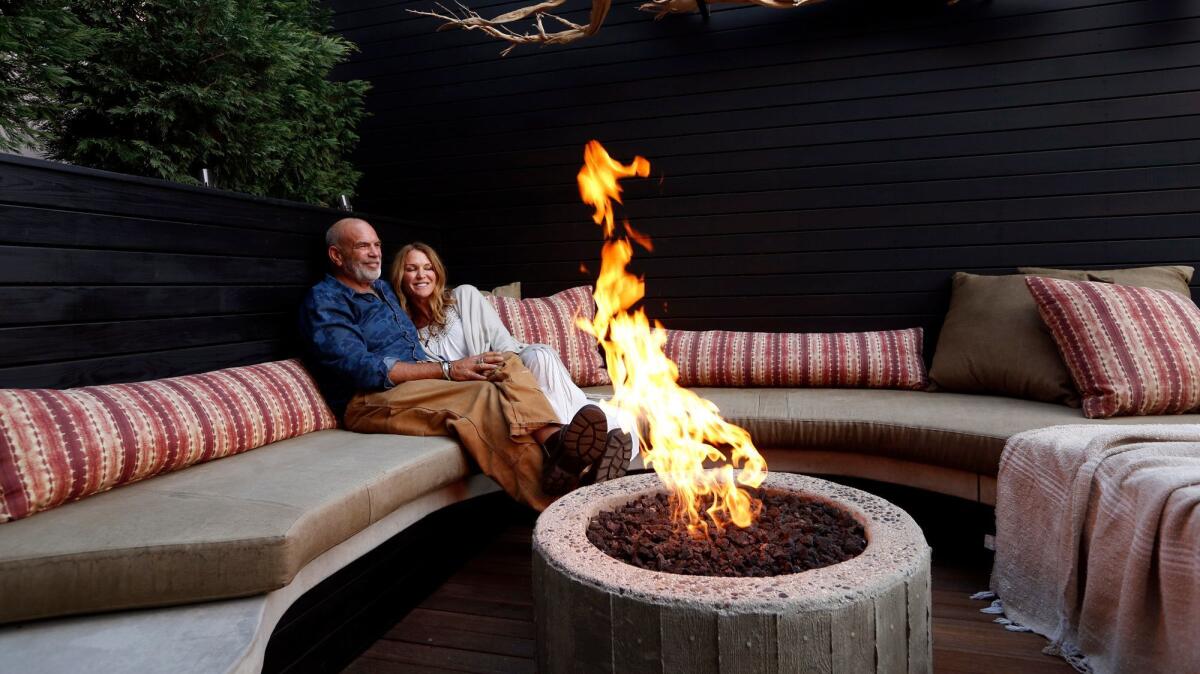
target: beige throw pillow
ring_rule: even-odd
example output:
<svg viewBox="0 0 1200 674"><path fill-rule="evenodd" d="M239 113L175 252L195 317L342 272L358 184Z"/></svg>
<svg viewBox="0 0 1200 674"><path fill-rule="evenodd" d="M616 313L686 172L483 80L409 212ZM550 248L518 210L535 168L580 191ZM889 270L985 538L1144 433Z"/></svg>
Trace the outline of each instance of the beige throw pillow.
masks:
<svg viewBox="0 0 1200 674"><path fill-rule="evenodd" d="M1054 341L1044 327L1036 305L1028 290L1023 275L984 276L960 272L954 275L949 309L939 336L929 376L941 389L960 392L988 393L1079 406L1079 399L1068 370L1061 359ZM1087 273L1067 270L1047 270L1044 275L1069 280L1088 281Z"/></svg>
<svg viewBox="0 0 1200 674"><path fill-rule="evenodd" d="M511 283L493 288L488 291L482 291L481 294L485 296L489 296L504 297L514 299L521 299L521 281L516 281Z"/></svg>
<svg viewBox="0 0 1200 674"><path fill-rule="evenodd" d="M1021 267L1017 270L1023 274L1065 279L1064 273L1087 274L1086 280L1172 291L1191 299L1189 284L1195 271L1191 266L1156 266L1137 268L1102 270L1069 270L1034 267Z"/></svg>

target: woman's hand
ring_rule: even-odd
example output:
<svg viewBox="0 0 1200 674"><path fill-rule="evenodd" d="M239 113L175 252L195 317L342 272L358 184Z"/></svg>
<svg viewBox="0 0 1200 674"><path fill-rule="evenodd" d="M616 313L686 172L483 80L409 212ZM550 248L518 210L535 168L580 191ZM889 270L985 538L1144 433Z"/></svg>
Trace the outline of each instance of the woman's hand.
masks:
<svg viewBox="0 0 1200 674"><path fill-rule="evenodd" d="M498 376L498 372L504 360L504 356L497 352L487 352L454 361L450 364L450 371L451 379L457 381L491 380Z"/></svg>

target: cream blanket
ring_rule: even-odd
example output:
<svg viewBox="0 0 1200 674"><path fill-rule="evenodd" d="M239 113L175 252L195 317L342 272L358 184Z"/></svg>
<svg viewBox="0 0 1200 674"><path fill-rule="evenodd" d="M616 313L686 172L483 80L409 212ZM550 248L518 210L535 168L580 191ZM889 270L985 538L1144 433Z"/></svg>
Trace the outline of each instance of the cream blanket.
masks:
<svg viewBox="0 0 1200 674"><path fill-rule="evenodd" d="M1050 638L1048 653L1060 654L1095 672L1200 672L1200 425L1113 426L1097 427L1073 425L1048 428L1014 435L1003 450L998 477L996 554L991 587L1000 598L1008 618Z"/></svg>

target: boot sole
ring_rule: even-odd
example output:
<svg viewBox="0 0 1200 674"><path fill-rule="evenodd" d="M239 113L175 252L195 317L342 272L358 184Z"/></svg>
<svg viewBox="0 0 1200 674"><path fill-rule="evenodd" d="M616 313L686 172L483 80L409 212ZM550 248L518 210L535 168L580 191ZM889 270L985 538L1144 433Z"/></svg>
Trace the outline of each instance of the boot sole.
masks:
<svg viewBox="0 0 1200 674"><path fill-rule="evenodd" d="M591 484L619 478L627 474L632 456L632 438L630 434L620 430L610 431L606 444L604 454L592 465L591 469L583 478L582 483Z"/></svg>
<svg viewBox="0 0 1200 674"><path fill-rule="evenodd" d="M607 421L603 410L594 405L586 405L576 413L569 424L560 431L561 437L557 452L544 463L542 486L546 493L552 495L565 494L579 485L580 475L585 468L603 459L607 445Z"/></svg>

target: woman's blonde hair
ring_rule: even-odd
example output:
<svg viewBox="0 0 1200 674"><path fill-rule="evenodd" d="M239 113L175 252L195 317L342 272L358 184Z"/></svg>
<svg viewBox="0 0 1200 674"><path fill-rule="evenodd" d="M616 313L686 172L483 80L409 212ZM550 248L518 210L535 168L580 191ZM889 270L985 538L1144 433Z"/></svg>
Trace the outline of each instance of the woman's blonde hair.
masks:
<svg viewBox="0 0 1200 674"><path fill-rule="evenodd" d="M435 329L446 326L446 310L454 304L453 294L446 289L446 270L441 258L431 246L422 242L413 242L403 247L394 257L389 276L390 281L402 308L411 316L412 312L408 299L404 292L402 283L405 261L409 253L415 250L424 253L429 260L436 275L433 292L430 297L430 327Z"/></svg>

